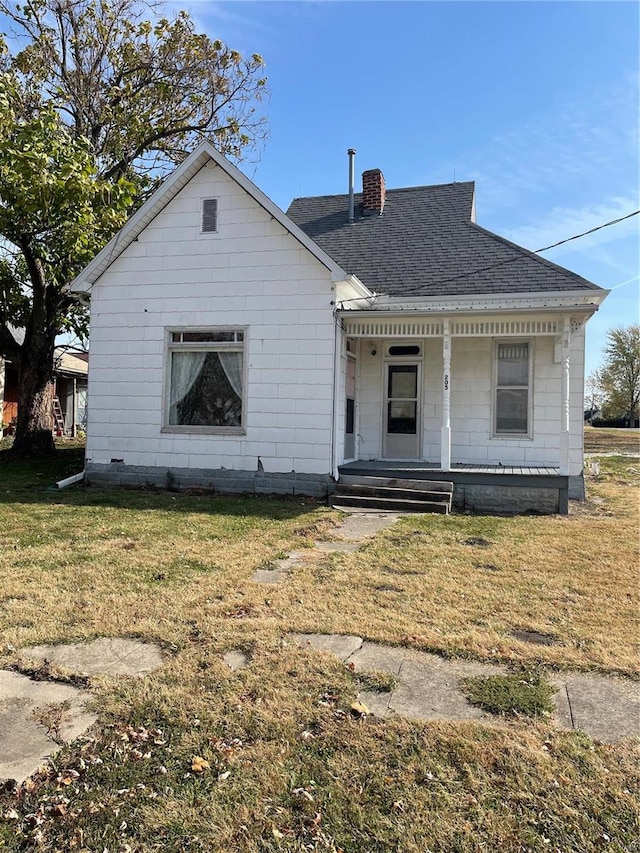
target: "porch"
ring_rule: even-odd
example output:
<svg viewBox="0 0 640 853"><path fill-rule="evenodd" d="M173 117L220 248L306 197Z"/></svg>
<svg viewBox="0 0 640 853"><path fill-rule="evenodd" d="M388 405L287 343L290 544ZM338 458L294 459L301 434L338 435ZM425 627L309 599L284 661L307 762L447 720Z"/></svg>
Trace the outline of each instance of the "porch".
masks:
<svg viewBox="0 0 640 853"><path fill-rule="evenodd" d="M446 470L435 463L406 461L396 462L358 460L340 465L337 492L340 493L340 485L358 483L362 485L383 479L389 481L417 481L444 482L453 484L453 505L460 510L514 514L530 511L534 512L568 514L569 476L561 475L558 468L545 466L482 465L454 463Z"/></svg>

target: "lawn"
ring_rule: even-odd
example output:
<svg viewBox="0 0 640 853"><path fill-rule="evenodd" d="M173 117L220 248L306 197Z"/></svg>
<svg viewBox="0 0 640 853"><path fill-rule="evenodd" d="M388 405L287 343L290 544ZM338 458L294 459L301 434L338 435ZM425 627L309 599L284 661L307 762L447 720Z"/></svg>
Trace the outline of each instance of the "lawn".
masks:
<svg viewBox="0 0 640 853"><path fill-rule="evenodd" d="M27 665L15 649L31 644L114 636L142 637L162 645L165 667L143 680L96 678L91 682L100 721L89 737L64 748L52 766L18 791L0 794L0 849L60 851L292 851L436 853L638 850L638 743L602 745L582 734L557 731L548 719L498 718L495 725L359 719L348 712L360 686L357 675L332 658L285 644L288 631L355 632L369 639L521 667L592 670L638 677L637 501L640 460L603 455L599 474L588 477L589 500L564 517L487 517L466 515L406 517L356 553L327 554L312 565L301 564L281 586L262 586L251 581L253 571L332 533L340 514L307 501L74 488L61 492L47 490L53 481L81 469L81 451L70 446L52 463L17 463L0 451L0 667ZM239 648L250 654L250 665L232 674L221 659L225 651ZM542 633L548 645L526 643L521 632Z"/></svg>

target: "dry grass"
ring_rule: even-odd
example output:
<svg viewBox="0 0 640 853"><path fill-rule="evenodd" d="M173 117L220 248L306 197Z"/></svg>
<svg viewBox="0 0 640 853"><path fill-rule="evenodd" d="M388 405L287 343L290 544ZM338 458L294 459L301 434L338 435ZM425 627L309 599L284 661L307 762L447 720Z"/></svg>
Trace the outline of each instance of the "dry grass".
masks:
<svg viewBox="0 0 640 853"><path fill-rule="evenodd" d="M92 680L100 721L91 740L74 744L28 789L0 794L0 849L103 851L340 851L346 853L470 851L632 851L637 839L637 745L602 746L578 734L556 732L549 724L518 720L508 725L385 723L351 717L348 709L360 686L358 677L332 658L282 644L288 630L336 631L483 659L637 673L636 631L638 466L625 459L602 459L600 478L589 483L590 502L568 517L487 518L466 516L407 518L355 554L322 555L297 568L282 586L261 586L250 581L253 570L332 531L339 514L309 503L126 491L45 491L46 469L9 463L0 453L2 519L0 561L0 666L20 660L12 646L113 635L138 636L159 642L165 651L166 666L142 681L104 678ZM233 647L250 653L250 665L232 674L220 656ZM510 636L517 628L549 635L557 645L530 645ZM78 463L70 456L56 460L56 478ZM191 768L193 755L205 758L211 766L199 773ZM487 546L464 544L475 537L489 541Z"/></svg>
<svg viewBox="0 0 640 853"><path fill-rule="evenodd" d="M319 569L311 567L297 574L290 586L303 598L310 596L314 603L313 612L299 612L298 629L360 634L370 639L481 659L530 664L540 663L638 675L637 588L638 577L637 500L638 468L609 458L602 462L601 481L588 483L593 500L573 515L546 517L415 516L406 518L355 554L336 554ZM520 630L548 636L549 645L533 645L512 636ZM487 545L466 543L483 540Z"/></svg>
<svg viewBox="0 0 640 853"><path fill-rule="evenodd" d="M584 433L584 445L585 453L605 453L609 452L620 453L628 453L640 455L640 429L598 428L585 426Z"/></svg>

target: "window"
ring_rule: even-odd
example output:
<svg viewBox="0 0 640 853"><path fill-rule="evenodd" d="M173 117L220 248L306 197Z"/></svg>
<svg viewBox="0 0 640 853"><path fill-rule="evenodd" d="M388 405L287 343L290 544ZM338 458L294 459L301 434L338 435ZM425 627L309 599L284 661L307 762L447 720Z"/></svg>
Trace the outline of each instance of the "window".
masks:
<svg viewBox="0 0 640 853"><path fill-rule="evenodd" d="M496 347L495 370L495 400L494 404L495 420L495 435L529 436L530 432L530 387L531 347L529 342L514 342L512 343L498 343Z"/></svg>
<svg viewBox="0 0 640 853"><path fill-rule="evenodd" d="M243 395L245 331L241 329L173 330L169 336L168 393L168 410L166 423L169 430L189 431L242 432L244 401Z"/></svg>
<svg viewBox="0 0 640 853"><path fill-rule="evenodd" d="M414 364L408 365L388 364L387 433L392 434L417 434L418 371L418 365Z"/></svg>
<svg viewBox="0 0 640 853"><path fill-rule="evenodd" d="M217 233L218 200L214 198L215 199L204 199L202 209L202 233Z"/></svg>
<svg viewBox="0 0 640 853"><path fill-rule="evenodd" d="M419 345L391 345L388 349L389 356L419 356L421 351Z"/></svg>

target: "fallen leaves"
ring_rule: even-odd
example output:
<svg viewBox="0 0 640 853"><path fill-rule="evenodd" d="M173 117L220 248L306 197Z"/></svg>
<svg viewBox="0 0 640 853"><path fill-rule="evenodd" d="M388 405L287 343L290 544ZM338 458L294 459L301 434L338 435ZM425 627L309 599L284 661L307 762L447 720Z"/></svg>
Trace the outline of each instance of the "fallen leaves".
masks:
<svg viewBox="0 0 640 853"><path fill-rule="evenodd" d="M194 755L191 760L191 770L194 772L199 774L205 771L210 769L210 764L207 760L200 756Z"/></svg>

